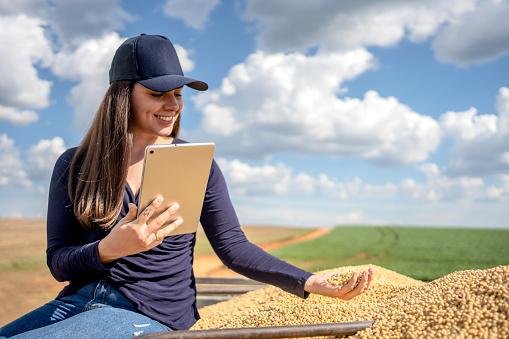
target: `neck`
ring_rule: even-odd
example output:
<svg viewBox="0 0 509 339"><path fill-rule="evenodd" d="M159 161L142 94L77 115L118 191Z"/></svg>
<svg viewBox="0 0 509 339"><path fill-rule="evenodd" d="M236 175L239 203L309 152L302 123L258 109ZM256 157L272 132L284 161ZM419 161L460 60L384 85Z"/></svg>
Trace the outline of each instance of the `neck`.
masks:
<svg viewBox="0 0 509 339"><path fill-rule="evenodd" d="M145 149L148 145L157 144L171 144L173 140L173 137L168 137L149 135L142 135L138 133L133 133L133 144L131 152L131 159L130 164L134 164L143 159L144 155Z"/></svg>

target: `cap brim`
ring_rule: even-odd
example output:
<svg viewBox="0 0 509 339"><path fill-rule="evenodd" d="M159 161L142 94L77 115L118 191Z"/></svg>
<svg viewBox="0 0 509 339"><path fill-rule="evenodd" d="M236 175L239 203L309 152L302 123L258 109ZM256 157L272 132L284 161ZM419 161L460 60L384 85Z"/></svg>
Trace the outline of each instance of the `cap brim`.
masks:
<svg viewBox="0 0 509 339"><path fill-rule="evenodd" d="M138 81L143 86L155 91L161 92L165 92L181 87L185 85L200 91L204 91L208 89L208 84L202 81L187 77L178 75L166 75L152 78Z"/></svg>

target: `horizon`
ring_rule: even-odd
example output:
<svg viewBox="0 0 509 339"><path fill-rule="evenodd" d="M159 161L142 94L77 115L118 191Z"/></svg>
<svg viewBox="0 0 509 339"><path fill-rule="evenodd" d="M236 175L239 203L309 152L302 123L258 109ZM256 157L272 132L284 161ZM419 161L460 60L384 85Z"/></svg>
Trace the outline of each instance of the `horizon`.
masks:
<svg viewBox="0 0 509 339"><path fill-rule="evenodd" d="M295 229L304 228L315 229L326 228L335 229L333 228L348 227L372 227L376 228L380 227L401 228L419 228L440 229L463 230L498 230L509 231L506 227L493 227L475 226L453 225L430 225L408 224L339 224L327 226L300 225L272 224L274 225L266 224L241 224L240 227L249 227L286 228ZM47 219L43 217L0 217L0 222L12 220L13 221L22 221L24 220L31 221L43 222ZM200 223L199 230L200 231L204 230Z"/></svg>

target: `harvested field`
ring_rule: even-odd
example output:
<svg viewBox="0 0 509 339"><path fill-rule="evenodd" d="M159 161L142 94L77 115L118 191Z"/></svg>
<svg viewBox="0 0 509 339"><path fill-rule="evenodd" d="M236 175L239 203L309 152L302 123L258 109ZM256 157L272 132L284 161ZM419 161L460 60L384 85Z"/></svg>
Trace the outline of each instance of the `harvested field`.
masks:
<svg viewBox="0 0 509 339"><path fill-rule="evenodd" d="M306 301L273 287L269 287L254 291L222 303L203 308L200 312L202 318L192 329L197 329L272 326L374 320L374 325L369 329L359 332L353 338L392 338L396 337L413 338L509 338L509 266L498 266L490 269L457 271L428 283L416 280L378 266L365 265L344 267L335 269L338 273L374 267L376 273L376 277L369 289L363 294L349 301L315 295L310 295Z"/></svg>

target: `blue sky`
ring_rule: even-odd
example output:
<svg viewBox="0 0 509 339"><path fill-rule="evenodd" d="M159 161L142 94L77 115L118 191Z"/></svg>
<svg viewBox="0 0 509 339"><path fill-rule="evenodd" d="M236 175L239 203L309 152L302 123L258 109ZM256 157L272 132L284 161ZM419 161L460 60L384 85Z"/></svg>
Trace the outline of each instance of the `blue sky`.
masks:
<svg viewBox="0 0 509 339"><path fill-rule="evenodd" d="M509 2L500 0L408 1L262 1L178 0L156 1L99 1L29 0L13 2L0 0L1 45L0 70L3 79L0 85L0 200L2 217L45 217L49 179L56 158L67 148L78 145L107 87L107 72L114 51L125 38L142 33L167 35L177 47L185 74L207 81L210 87L205 94L186 89L181 138L191 141L215 141L216 157L228 183L231 197L241 223L298 226L327 226L349 224L491 227L507 227L509 188L509 26Z"/></svg>

